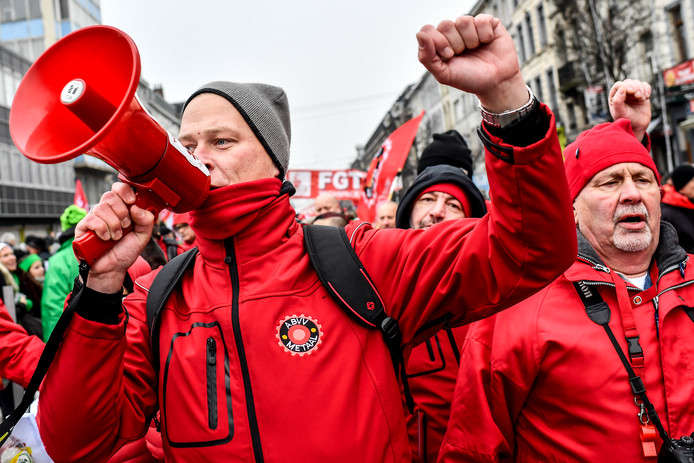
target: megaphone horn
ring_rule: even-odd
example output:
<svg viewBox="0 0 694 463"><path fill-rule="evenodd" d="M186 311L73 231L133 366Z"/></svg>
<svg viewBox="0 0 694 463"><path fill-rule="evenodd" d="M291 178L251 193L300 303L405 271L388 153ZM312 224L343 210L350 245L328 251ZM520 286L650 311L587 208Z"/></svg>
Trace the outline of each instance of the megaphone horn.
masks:
<svg viewBox="0 0 694 463"><path fill-rule="evenodd" d="M29 69L18 87L10 111L10 134L19 151L35 162L52 164L66 161L82 154L87 154L101 159L119 172L119 179L133 187L137 197L136 204L157 214L164 208L180 213L195 209L206 199L210 185L209 173L204 165L190 153L149 114L139 101L136 94L140 73L139 53L132 39L117 28L99 25L82 28L64 37L44 52ZM72 242L76 256L91 264L116 243L112 241L102 241L92 232Z"/></svg>

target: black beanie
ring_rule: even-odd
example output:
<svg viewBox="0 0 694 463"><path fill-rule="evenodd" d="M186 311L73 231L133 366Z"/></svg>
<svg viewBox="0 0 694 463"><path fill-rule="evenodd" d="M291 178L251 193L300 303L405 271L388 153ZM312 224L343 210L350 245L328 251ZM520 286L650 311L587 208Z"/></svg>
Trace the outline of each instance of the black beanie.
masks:
<svg viewBox="0 0 694 463"><path fill-rule="evenodd" d="M678 191L684 187L694 176L694 166L688 164L684 164L679 166L672 171L671 178L676 191Z"/></svg>
<svg viewBox="0 0 694 463"><path fill-rule="evenodd" d="M440 165L442 164L462 168L470 179L472 178L473 164L471 153L464 139L460 133L455 130L450 130L444 133L433 135L433 141L428 145L424 149L418 163L417 173L418 175L426 168L433 165Z"/></svg>

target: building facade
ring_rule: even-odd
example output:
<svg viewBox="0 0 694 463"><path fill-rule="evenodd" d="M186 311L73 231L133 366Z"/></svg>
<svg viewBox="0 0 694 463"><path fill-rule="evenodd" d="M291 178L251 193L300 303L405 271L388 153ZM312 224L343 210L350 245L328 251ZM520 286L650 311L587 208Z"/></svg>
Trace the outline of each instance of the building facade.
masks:
<svg viewBox="0 0 694 463"><path fill-rule="evenodd" d="M34 60L57 40L82 27L99 24L101 20L99 0L0 0L0 232L11 231L22 239L27 234L44 236L52 232L59 232L59 217L66 207L73 203L76 180L80 179L89 203L96 203L117 179L118 172L106 163L91 156L81 155L71 160L56 164L39 164L26 158L12 143L9 126L9 115L13 97L22 79ZM151 85L140 76L137 94L144 107L165 129L174 134L178 132L180 107L165 101L161 87Z"/></svg>
<svg viewBox="0 0 694 463"><path fill-rule="evenodd" d="M637 0L633 1L575 0L479 0L468 14L490 14L500 19L515 41L520 66L527 84L538 98L549 106L555 114L559 139L564 146L574 140L581 131L608 119L607 93L615 79L631 78L650 82L653 88L652 97L653 121L649 130L652 141L654 158L661 173L667 173L682 162L694 162L694 2L682 0ZM438 88L426 87L427 98L417 98L415 92L410 89L402 94L384 120L393 121L391 113L413 115L423 108L427 112L403 172L407 174L409 166L415 165L418 154L436 132L454 129L462 133L475 157L474 182L485 193L488 189L483 159L483 148L476 133L481 121L476 97L453 88L437 84L431 79ZM353 167L367 166L380 145L394 128L384 123L374 132L355 162ZM669 70L691 64L691 78L683 85L667 87L663 77ZM590 8L588 14L578 15L584 18L591 33L586 35L570 17L566 9L582 6ZM596 48L595 57L587 60L580 48L590 48L591 43ZM409 187L408 176L403 176L403 188ZM426 72L420 83L427 81Z"/></svg>
<svg viewBox="0 0 694 463"><path fill-rule="evenodd" d="M0 0L0 43L32 61L36 60L47 48L58 40L71 32L80 28L101 23L100 0Z"/></svg>

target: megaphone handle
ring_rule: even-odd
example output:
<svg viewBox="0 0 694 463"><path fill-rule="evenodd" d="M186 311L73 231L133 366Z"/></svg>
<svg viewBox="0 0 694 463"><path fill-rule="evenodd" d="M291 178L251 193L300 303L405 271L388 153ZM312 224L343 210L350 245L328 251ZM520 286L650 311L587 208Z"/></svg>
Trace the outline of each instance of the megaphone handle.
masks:
<svg viewBox="0 0 694 463"><path fill-rule="evenodd" d="M112 240L101 240L93 231L89 231L78 239L73 240L73 251L78 260L85 260L90 266L100 257L110 250L118 241ZM159 199L154 195L150 195L136 191L136 199L134 205L152 212L156 218L163 208ZM132 231L134 226L132 224L123 229L123 236Z"/></svg>

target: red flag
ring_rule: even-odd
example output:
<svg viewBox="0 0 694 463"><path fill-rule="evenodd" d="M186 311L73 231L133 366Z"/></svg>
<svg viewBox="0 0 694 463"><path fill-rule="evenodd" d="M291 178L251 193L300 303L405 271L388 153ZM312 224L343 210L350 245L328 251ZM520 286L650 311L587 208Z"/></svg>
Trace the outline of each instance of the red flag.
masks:
<svg viewBox="0 0 694 463"><path fill-rule="evenodd" d="M164 209L159 213L159 218L169 229L173 229L173 223L174 213L168 209Z"/></svg>
<svg viewBox="0 0 694 463"><path fill-rule="evenodd" d="M76 186L74 198L73 203L77 206L85 210L88 210L90 206L89 205L86 195L82 187L81 181L78 179L76 179Z"/></svg>
<svg viewBox="0 0 694 463"><path fill-rule="evenodd" d="M409 120L396 129L383 143L379 151L372 161L363 184L361 194L361 200L358 206L358 215L360 219L367 221L374 221L376 205L391 198L393 180L402 169L404 165L422 119L424 115L424 110L419 115Z"/></svg>

